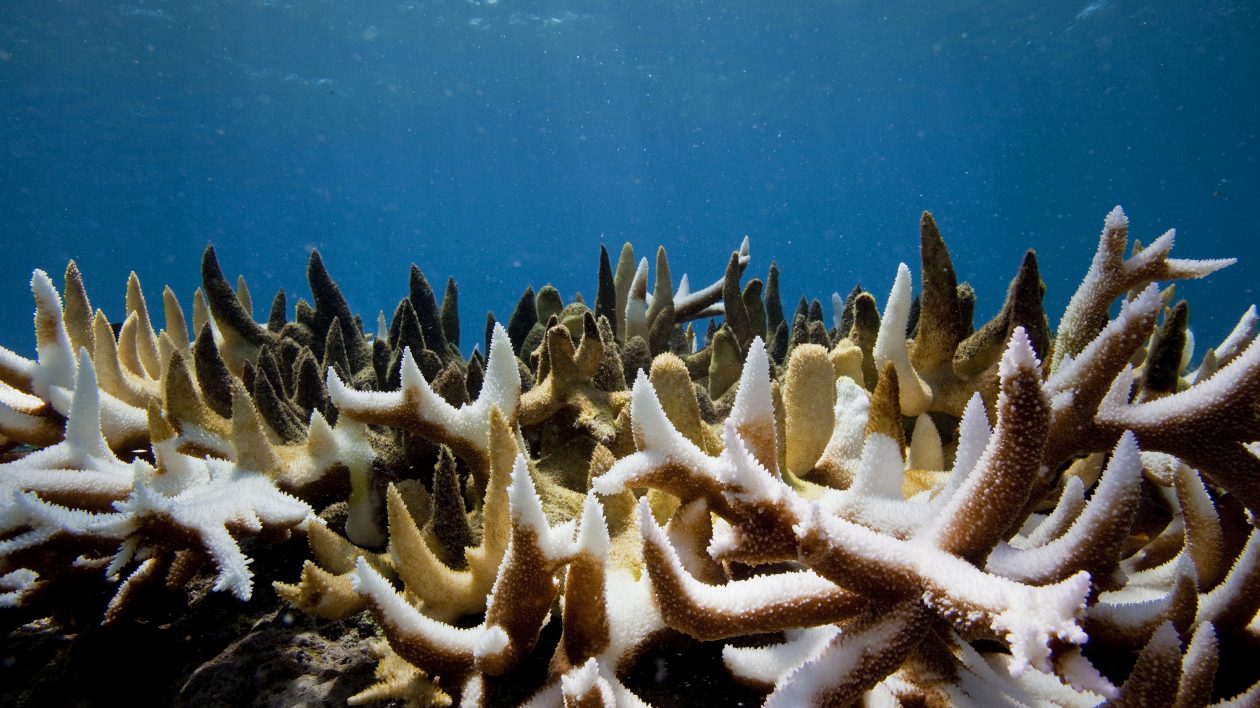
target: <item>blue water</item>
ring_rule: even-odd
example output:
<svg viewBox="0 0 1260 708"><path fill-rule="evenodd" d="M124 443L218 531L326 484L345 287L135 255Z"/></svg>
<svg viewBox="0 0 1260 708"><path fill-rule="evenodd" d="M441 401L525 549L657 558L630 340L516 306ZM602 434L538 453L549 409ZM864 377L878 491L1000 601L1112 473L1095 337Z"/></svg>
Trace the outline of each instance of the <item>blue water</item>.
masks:
<svg viewBox="0 0 1260 708"><path fill-rule="evenodd" d="M316 247L369 328L406 293L408 263L418 263L439 292L448 275L459 282L465 353L479 340L485 310L505 319L525 286L553 282L567 298L580 290L593 302L599 245L632 241L641 256L667 246L675 278L686 272L695 286L719 277L729 251L750 234L755 276L777 260L788 305L801 293L823 299L860 281L883 302L902 259L917 273L917 214L927 208L937 215L960 275L979 291L977 325L996 311L1025 248L1038 249L1053 325L1088 265L1105 213L1122 203L1144 243L1175 226L1179 257L1239 256L1238 266L1178 290L1189 297L1200 350L1221 338L1256 295L1260 248L1250 204L1260 195L1260 10L1254 2L819 2L348 1L276 0L95 1L9 0L0 12L0 343L25 354L34 350L28 277L35 267L59 275L72 257L84 273L94 305L121 320L127 273L136 270L156 311L163 284L171 284L189 310L204 245L214 243L228 275L246 274L260 319L276 287L304 296L307 250Z"/></svg>

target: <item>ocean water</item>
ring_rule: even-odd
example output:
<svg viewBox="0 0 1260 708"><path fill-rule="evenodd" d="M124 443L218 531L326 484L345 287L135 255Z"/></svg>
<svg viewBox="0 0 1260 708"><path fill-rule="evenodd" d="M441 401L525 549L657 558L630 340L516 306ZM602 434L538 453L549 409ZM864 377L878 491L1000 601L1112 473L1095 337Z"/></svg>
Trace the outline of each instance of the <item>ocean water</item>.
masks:
<svg viewBox="0 0 1260 708"><path fill-rule="evenodd" d="M917 215L933 210L953 253L956 270L978 291L977 326L996 312L1025 248L1037 249L1053 325L1088 266L1106 212L1121 203L1143 243L1176 227L1180 258L1238 256L1240 263L1204 282L1182 285L1201 350L1219 340L1256 297L1260 244L1253 215L1260 188L1260 7L1256 2L1088 0L1069 2L582 2L575 0L166 0L8 0L0 13L0 343L25 355L34 351L28 278L35 267L59 277L70 257L79 262L94 305L121 320L127 274L137 272L156 316L163 284L173 287L189 313L203 247L213 242L228 275L246 275L260 320L276 288L304 297L307 252L316 247L368 329L406 293L408 264L419 264L439 292L448 275L459 282L465 353L480 339L486 310L506 319L525 285L555 284L567 299L580 291L593 303L600 243L615 254L625 240L647 257L664 244L676 279L685 271L694 287L720 277L728 253L748 234L753 249L748 277L763 277L772 259L782 268L784 302L846 293L858 281L883 304L900 260L917 272Z"/></svg>

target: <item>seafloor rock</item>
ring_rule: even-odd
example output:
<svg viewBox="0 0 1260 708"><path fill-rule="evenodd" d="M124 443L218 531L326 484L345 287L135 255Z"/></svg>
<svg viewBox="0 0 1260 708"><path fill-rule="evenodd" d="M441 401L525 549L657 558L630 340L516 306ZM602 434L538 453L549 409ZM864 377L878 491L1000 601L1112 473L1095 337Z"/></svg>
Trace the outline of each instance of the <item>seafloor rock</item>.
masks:
<svg viewBox="0 0 1260 708"><path fill-rule="evenodd" d="M251 630L212 659L197 667L180 689L175 703L182 706L249 705L277 708L342 705L369 682L375 666L372 645L377 641L372 627L354 623L321 622L317 627L303 628L295 626L290 616L288 622L270 621L262 628Z"/></svg>

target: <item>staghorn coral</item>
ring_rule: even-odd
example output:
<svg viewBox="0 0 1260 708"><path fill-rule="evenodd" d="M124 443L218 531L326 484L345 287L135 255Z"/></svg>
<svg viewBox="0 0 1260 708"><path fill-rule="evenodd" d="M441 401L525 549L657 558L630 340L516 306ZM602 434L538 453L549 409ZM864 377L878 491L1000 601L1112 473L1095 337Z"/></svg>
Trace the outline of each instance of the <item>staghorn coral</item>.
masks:
<svg viewBox="0 0 1260 708"><path fill-rule="evenodd" d="M392 700L411 705L635 705L678 702L689 686L644 678L645 661L703 668L721 698L763 698L766 705L880 703L1074 705L1193 705L1260 692L1260 673L1235 658L1256 647L1260 587L1260 539L1252 526L1260 506L1260 355L1253 307L1224 342L1190 370L1186 304L1169 307L1156 282L1205 275L1231 262L1171 260L1172 232L1125 257L1128 222L1118 207L1107 216L1094 262L1051 337L1035 253L1025 256L997 318L973 331L974 293L956 279L945 241L929 213L920 222L923 291L914 298L912 269L900 266L882 311L870 292L833 297L830 326L817 300L784 317L778 270L742 283L750 259L746 239L710 286L692 293L685 277L675 286L664 249L657 250L652 293L647 262L625 246L615 266L601 249L594 311L548 287L527 290L505 328L488 316L486 352L460 353L456 286L449 280L440 306L422 271L412 266L407 297L368 334L316 253L307 268L315 304L275 297L266 323L255 322L248 286L229 284L212 249L206 251L190 330L173 292L164 293L165 330L154 329L138 279L127 283L127 317L117 335L90 302L75 264L67 268L64 303L46 274L35 273L37 358L0 349L0 438L9 450L0 468L0 604L31 617L58 616L64 588L93 577L107 589L106 622L145 612L139 589L161 578L173 588L202 572L240 599L254 595L248 535L274 542L303 531L314 557L273 589L284 602L332 623L370 614L378 628L375 682L359 687L353 705ZM687 321L721 316L701 344Z"/></svg>

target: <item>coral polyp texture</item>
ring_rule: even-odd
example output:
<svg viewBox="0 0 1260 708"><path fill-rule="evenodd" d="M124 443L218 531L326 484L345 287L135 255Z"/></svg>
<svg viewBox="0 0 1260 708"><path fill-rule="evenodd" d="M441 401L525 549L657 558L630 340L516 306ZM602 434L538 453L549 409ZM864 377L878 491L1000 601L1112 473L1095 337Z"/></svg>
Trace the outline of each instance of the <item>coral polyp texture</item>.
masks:
<svg viewBox="0 0 1260 708"><path fill-rule="evenodd" d="M209 248L189 322L172 290L163 292L164 329L155 329L138 279L131 277L121 327L92 306L73 262L60 293L42 270L33 274L37 358L0 350L0 610L10 633L90 631L86 625L143 621L154 604L197 582L255 604L261 596L315 618L318 631L371 623L359 653L376 671L347 693L349 704L615 706L737 700L768 705L1195 705L1260 702L1260 666L1250 660L1260 633L1260 348L1255 307L1246 310L1226 340L1195 359L1186 302L1174 302L1172 281L1206 276L1233 261L1172 259L1173 232L1133 245L1120 207L1106 216L1096 255L1053 331L1035 253L1024 256L997 317L974 327L974 290L957 282L949 251L930 213L921 218L918 295L912 268L901 264L882 303L861 288L784 313L775 265L765 281L748 277L749 242L714 264L723 274L700 290L673 279L663 247L651 265L626 244L615 264L601 248L594 307L548 286L525 291L505 325L488 316L484 338L463 355L454 281L439 300L422 272L412 265L407 296L371 330L349 307L316 252L308 265L313 303L276 296L265 322L256 321L245 280L230 284ZM264 565L295 558L272 584L255 582Z"/></svg>

